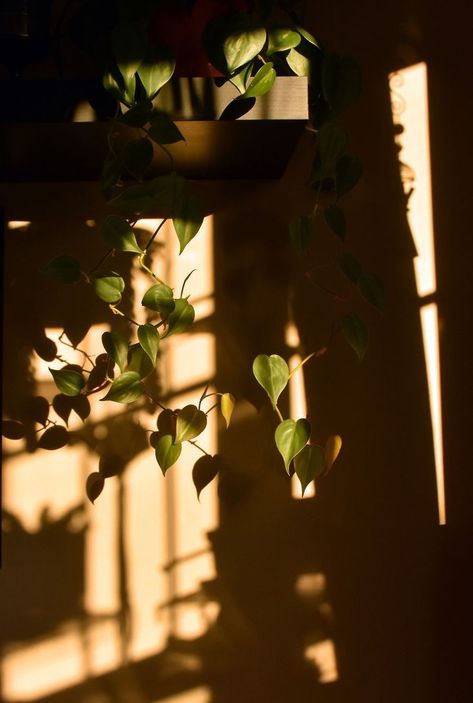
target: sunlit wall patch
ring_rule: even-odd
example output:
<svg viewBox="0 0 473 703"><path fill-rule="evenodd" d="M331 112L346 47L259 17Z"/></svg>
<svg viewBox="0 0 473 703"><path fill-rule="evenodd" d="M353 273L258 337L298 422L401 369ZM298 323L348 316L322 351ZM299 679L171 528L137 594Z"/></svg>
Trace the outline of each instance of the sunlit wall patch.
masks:
<svg viewBox="0 0 473 703"><path fill-rule="evenodd" d="M414 261L416 283L420 304L420 312L429 395L435 461L438 504L440 524L446 524L446 512L444 486L443 448L441 414L440 366L438 328L438 313L435 297L437 293L436 280L431 181L429 124L428 113L427 65L421 62L390 74L389 79L393 122L397 127L395 139L399 149L399 160L401 176L407 200L407 217L417 251Z"/></svg>

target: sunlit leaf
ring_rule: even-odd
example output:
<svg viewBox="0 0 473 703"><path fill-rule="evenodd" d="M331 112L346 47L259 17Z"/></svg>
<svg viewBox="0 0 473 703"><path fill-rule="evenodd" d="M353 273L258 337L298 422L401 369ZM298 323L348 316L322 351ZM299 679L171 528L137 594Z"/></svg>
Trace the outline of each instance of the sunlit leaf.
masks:
<svg viewBox="0 0 473 703"><path fill-rule="evenodd" d="M59 370L49 368L57 388L62 393L67 396L74 396L78 395L85 384L84 376L80 372L73 370L64 368Z"/></svg>
<svg viewBox="0 0 473 703"><path fill-rule="evenodd" d="M283 458L286 470L289 474L289 466L293 458L299 453L309 440L311 430L310 423L305 419L300 419L296 421L291 418L280 423L276 429L275 434L276 445L280 453Z"/></svg>
<svg viewBox="0 0 473 703"><path fill-rule="evenodd" d="M346 235L346 221L343 209L333 204L324 209L324 217L328 227L344 242Z"/></svg>
<svg viewBox="0 0 473 703"><path fill-rule="evenodd" d="M342 321L342 330L345 338L348 343L355 352L360 361L363 359L366 353L368 341L368 332L366 326L356 314L345 315Z"/></svg>
<svg viewBox="0 0 473 703"><path fill-rule="evenodd" d="M303 40L304 39L315 47L320 48L319 45L314 36L305 29L299 26L297 28L298 33L302 36Z"/></svg>
<svg viewBox="0 0 473 703"><path fill-rule="evenodd" d="M120 369L123 372L127 363L128 349L128 342L118 333L113 331L111 332L106 332L102 334L102 341L103 347Z"/></svg>
<svg viewBox="0 0 473 703"><path fill-rule="evenodd" d="M288 64L291 69L296 75L301 77L306 76L310 78L311 72L311 63L309 58L300 52L295 49L291 49L287 55L286 60Z"/></svg>
<svg viewBox="0 0 473 703"><path fill-rule="evenodd" d="M81 277L81 272L79 260L69 256L58 256L49 261L42 270L43 274L52 278L64 284L72 284L78 282Z"/></svg>
<svg viewBox="0 0 473 703"><path fill-rule="evenodd" d="M129 361L127 370L137 372L141 379L145 378L153 372L155 365L150 359L148 355L141 346L140 344L130 345L129 356Z"/></svg>
<svg viewBox="0 0 473 703"><path fill-rule="evenodd" d="M150 324L139 325L138 332L138 337L140 345L149 358L153 365L155 364L160 342L160 337L156 328Z"/></svg>
<svg viewBox="0 0 473 703"><path fill-rule="evenodd" d="M325 459L325 474L329 471L333 465L339 454L342 446L342 438L338 435L331 435L327 440L324 453Z"/></svg>
<svg viewBox="0 0 473 703"><path fill-rule="evenodd" d="M146 45L146 38L143 33L136 25L128 22L122 22L113 29L111 36L111 42L113 54L120 72L125 83L128 84L135 74L143 59Z"/></svg>
<svg viewBox="0 0 473 703"><path fill-rule="evenodd" d="M150 47L147 53L137 72L140 80L149 98L154 97L159 90L170 80L174 72L175 66L175 60L168 51L163 46L158 47Z"/></svg>
<svg viewBox="0 0 473 703"><path fill-rule="evenodd" d="M182 447L181 443L173 443L173 439L171 435L164 435L156 441L155 453L156 459L162 471L163 475L165 475L166 471L177 461L181 453Z"/></svg>
<svg viewBox="0 0 473 703"><path fill-rule="evenodd" d="M227 65L228 72L232 73L245 64L257 56L264 46L266 39L266 31L263 27L262 28L248 29L241 31L235 31L226 38L223 44L223 50Z"/></svg>
<svg viewBox="0 0 473 703"><path fill-rule="evenodd" d="M97 272L92 275L92 285L96 294L100 299L109 304L118 303L121 299L121 295L124 291L125 285L123 278L114 272Z"/></svg>
<svg viewBox="0 0 473 703"><path fill-rule="evenodd" d="M323 472L325 466L323 449L316 445L306 445L294 459L294 464L295 472L300 482L303 496L308 485Z"/></svg>
<svg viewBox="0 0 473 703"><path fill-rule="evenodd" d="M312 236L312 226L313 218L309 216L299 216L292 219L289 224L289 233L293 245L299 254L304 254L308 249Z"/></svg>
<svg viewBox="0 0 473 703"><path fill-rule="evenodd" d="M246 98L262 96L270 91L276 79L276 73L271 62L267 62L260 68L250 83L245 93Z"/></svg>
<svg viewBox="0 0 473 703"><path fill-rule="evenodd" d="M358 284L362 297L368 302L382 311L384 308L384 287L382 281L373 273L363 274L358 277Z"/></svg>
<svg viewBox="0 0 473 703"><path fill-rule="evenodd" d="M232 415L234 410L235 404L235 397L230 393L225 393L221 395L220 404L220 408L226 424L227 428L229 427Z"/></svg>
<svg viewBox="0 0 473 703"><path fill-rule="evenodd" d="M17 440L21 439L25 437L25 430L23 424L17 421L7 420L2 420L2 435L7 438L13 440Z"/></svg>
<svg viewBox="0 0 473 703"><path fill-rule="evenodd" d="M175 302L173 298L173 292L171 288L164 284L156 284L147 290L142 300L142 305L154 311L159 312L165 315L172 313L175 307Z"/></svg>
<svg viewBox="0 0 473 703"><path fill-rule="evenodd" d="M37 446L44 449L51 450L56 450L68 444L69 440L69 435L67 431L64 427L58 425L48 428L42 435Z"/></svg>
<svg viewBox="0 0 473 703"><path fill-rule="evenodd" d="M137 139L126 143L121 155L122 161L129 173L137 179L141 179L150 166L153 159L154 151L152 143L147 137Z"/></svg>
<svg viewBox="0 0 473 703"><path fill-rule="evenodd" d="M220 456L216 455L214 456L206 455L201 457L195 462L192 473L192 477L197 493L198 500L200 498L200 494L205 487L217 476L221 466Z"/></svg>
<svg viewBox="0 0 473 703"><path fill-rule="evenodd" d="M99 496L103 490L105 482L103 475L99 472L93 472L87 477L86 484L86 494L92 505Z"/></svg>
<svg viewBox="0 0 473 703"><path fill-rule="evenodd" d="M168 329L166 335L167 336L187 331L194 321L195 315L195 311L192 305L187 302L187 299L175 299L175 307L173 311L169 316L168 321Z"/></svg>
<svg viewBox="0 0 473 703"><path fill-rule="evenodd" d="M207 417L205 413L197 408L195 405L187 405L177 414L175 443L180 443L194 438L201 434L207 425Z"/></svg>
<svg viewBox="0 0 473 703"><path fill-rule="evenodd" d="M273 405L276 406L278 398L288 383L289 375L289 370L286 361L277 355L268 356L264 354L260 354L255 359L252 367L255 378L267 393Z"/></svg>
<svg viewBox="0 0 473 703"><path fill-rule="evenodd" d="M251 78L254 63L252 62L242 68L242 69L231 76L230 81L237 89L242 96L245 93L248 83Z"/></svg>
<svg viewBox="0 0 473 703"><path fill-rule="evenodd" d="M295 47L301 42L301 37L299 33L293 30L285 28L275 28L268 31L268 41L267 54L270 55L274 53L287 50Z"/></svg>
<svg viewBox="0 0 473 703"><path fill-rule="evenodd" d="M116 215L111 215L102 223L101 233L105 242L115 249L122 251L142 254L143 252L138 244L133 230L128 221L121 217Z"/></svg>
<svg viewBox="0 0 473 703"><path fill-rule="evenodd" d="M144 388L138 373L134 371L126 371L115 379L105 397L100 400L104 401L107 400L122 403L130 403L134 401L143 394Z"/></svg>
<svg viewBox="0 0 473 703"><path fill-rule="evenodd" d="M198 232L203 222L204 216L203 207L199 198L192 193L188 193L184 192L177 202L173 222L180 244L180 255L187 245Z"/></svg>

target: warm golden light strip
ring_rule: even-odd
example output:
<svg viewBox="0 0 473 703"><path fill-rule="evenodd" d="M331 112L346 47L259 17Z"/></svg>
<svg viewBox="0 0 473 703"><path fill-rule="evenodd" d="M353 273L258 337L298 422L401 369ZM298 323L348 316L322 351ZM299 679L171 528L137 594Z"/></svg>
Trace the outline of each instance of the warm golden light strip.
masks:
<svg viewBox="0 0 473 703"><path fill-rule="evenodd" d="M395 139L400 149L399 156L404 189L409 194L407 217L418 254L414 261L417 290L420 299L436 293L436 281L431 180L427 79L427 65L422 62L396 72L390 75L391 100L394 124L401 125L402 129ZM430 402L430 410L433 436L439 517L440 524L446 524L446 515L442 435L440 369L437 310L436 305L422 306L420 311Z"/></svg>

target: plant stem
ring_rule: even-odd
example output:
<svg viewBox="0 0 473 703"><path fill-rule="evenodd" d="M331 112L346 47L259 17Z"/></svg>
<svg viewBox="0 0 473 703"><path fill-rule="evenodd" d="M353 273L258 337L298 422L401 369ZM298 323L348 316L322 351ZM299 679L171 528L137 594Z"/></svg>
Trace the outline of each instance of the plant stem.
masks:
<svg viewBox="0 0 473 703"><path fill-rule="evenodd" d="M204 455L209 456L211 456L211 454L210 454L199 445L195 442L191 440L187 440L187 441L201 451Z"/></svg>
<svg viewBox="0 0 473 703"><path fill-rule="evenodd" d="M152 402L163 410L167 410L169 409L164 406L146 391L145 390L145 394Z"/></svg>
<svg viewBox="0 0 473 703"><path fill-rule="evenodd" d="M144 249L145 253L149 248L158 234L161 229L166 222L168 218L164 218L155 231L149 240Z"/></svg>
<svg viewBox="0 0 473 703"><path fill-rule="evenodd" d="M139 327L140 326L138 322L129 317L124 313L113 305L109 303L109 308L110 308L113 314L118 315L123 317L129 322L134 325Z"/></svg>
<svg viewBox="0 0 473 703"><path fill-rule="evenodd" d="M279 419L282 423L284 420L284 419L277 405L274 405L273 407L278 416Z"/></svg>

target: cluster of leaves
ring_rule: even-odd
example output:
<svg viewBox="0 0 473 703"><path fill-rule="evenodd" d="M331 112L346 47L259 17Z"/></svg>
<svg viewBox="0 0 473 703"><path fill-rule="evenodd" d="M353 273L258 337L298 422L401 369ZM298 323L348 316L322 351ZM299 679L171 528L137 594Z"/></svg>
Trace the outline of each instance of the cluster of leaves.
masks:
<svg viewBox="0 0 473 703"><path fill-rule="evenodd" d="M276 446L283 459L286 472L290 475L295 472L301 484L303 496L308 485L313 481L326 475L331 468L339 453L342 445L342 441L339 435L331 435L323 447L311 441L311 424L306 418L294 419L284 419L278 406L278 399L288 384L289 380L314 354L309 355L294 369L290 372L286 362L281 356L260 354L255 359L253 363L253 374L260 385L265 391L280 421L275 431L275 440Z"/></svg>

